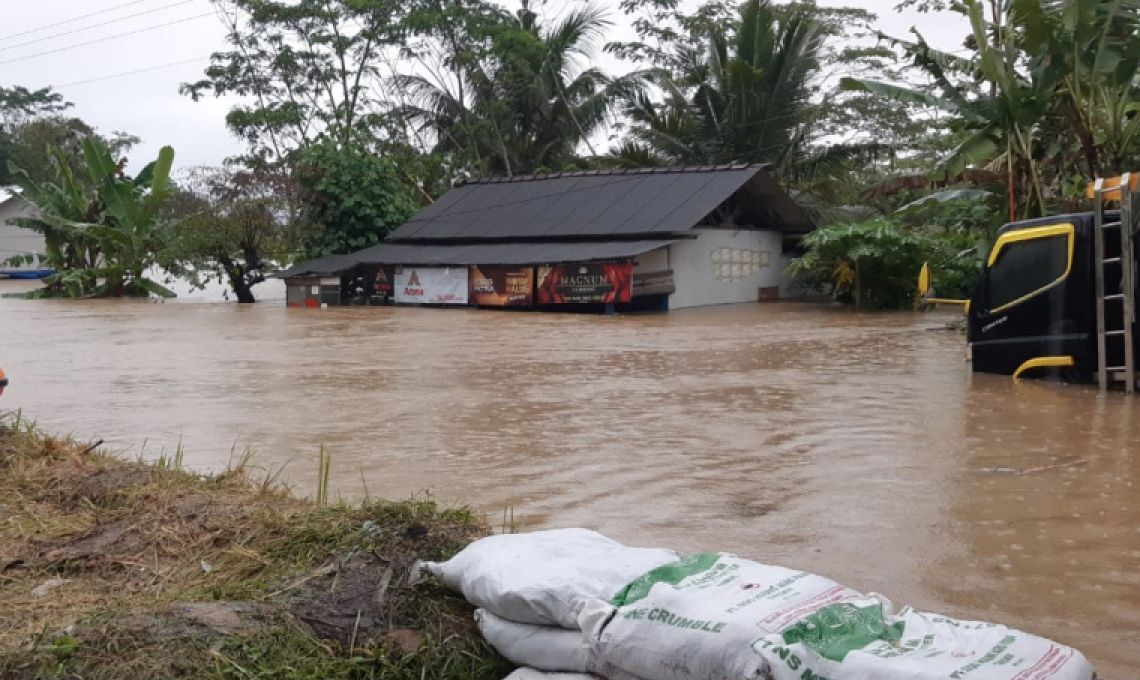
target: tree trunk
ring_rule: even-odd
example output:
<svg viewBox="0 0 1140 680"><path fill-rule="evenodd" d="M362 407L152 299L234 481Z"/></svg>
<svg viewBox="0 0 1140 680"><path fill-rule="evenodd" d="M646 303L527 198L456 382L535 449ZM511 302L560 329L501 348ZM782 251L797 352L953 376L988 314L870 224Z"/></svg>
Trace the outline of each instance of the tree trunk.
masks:
<svg viewBox="0 0 1140 680"><path fill-rule="evenodd" d="M242 274L230 273L229 277L231 286L239 303L244 303L248 304L257 302L252 292L252 288Z"/></svg>
<svg viewBox="0 0 1140 680"><path fill-rule="evenodd" d="M253 282L247 281L247 268L224 254L218 256L218 261L222 266L239 303L256 303L252 290Z"/></svg>

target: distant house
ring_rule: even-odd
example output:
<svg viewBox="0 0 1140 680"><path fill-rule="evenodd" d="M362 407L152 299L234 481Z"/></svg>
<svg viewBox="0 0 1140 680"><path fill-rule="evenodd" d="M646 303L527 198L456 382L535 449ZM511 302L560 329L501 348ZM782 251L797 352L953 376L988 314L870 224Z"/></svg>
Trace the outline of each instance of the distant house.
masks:
<svg viewBox="0 0 1140 680"><path fill-rule="evenodd" d="M290 306L393 301L400 303L558 308L567 306L604 305L614 309L666 309L776 299L787 289L786 260L804 234L814 228L812 220L760 164L574 172L468 181L460 184L395 231L383 243L351 254L325 257L300 264L278 275L286 279Z"/></svg>
<svg viewBox="0 0 1140 680"><path fill-rule="evenodd" d="M44 241L42 236L35 232L15 225L14 220L34 216L35 208L17 195L13 195L0 201L0 275L29 275L36 272L42 272L42 266L36 261L15 266L6 264L14 256L42 254L44 250Z"/></svg>

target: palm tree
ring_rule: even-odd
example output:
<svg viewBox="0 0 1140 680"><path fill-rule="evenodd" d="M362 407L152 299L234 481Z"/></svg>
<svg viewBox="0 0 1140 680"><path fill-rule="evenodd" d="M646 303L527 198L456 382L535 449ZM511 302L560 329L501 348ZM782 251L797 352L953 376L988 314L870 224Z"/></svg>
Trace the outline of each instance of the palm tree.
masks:
<svg viewBox="0 0 1140 680"><path fill-rule="evenodd" d="M811 107L809 82L819 67L822 28L803 10L793 11L780 18L767 2L751 0L743 6L739 29L731 43L722 28L711 32L707 62L692 74L699 78L692 101L704 136L713 152L720 158L751 162L772 162L786 167L801 148L807 125L808 112Z"/></svg>
<svg viewBox="0 0 1140 680"><path fill-rule="evenodd" d="M547 29L525 2L517 15L501 15L487 33L491 45L488 54L475 54L470 47L458 48L447 58L453 69L451 86L443 84L444 79L402 74L393 82L409 100L398 111L418 133L427 132L435 139L434 150L457 159L461 165L479 173L514 175L560 169L573 162L578 145L585 142L604 125L618 95L629 95L639 87L638 74L612 79L596 68L578 69L577 61L591 58L595 43L609 23L599 8L582 7ZM467 40L452 43L470 45Z"/></svg>
<svg viewBox="0 0 1140 680"><path fill-rule="evenodd" d="M672 52L668 67L654 73L658 97L641 92L625 101L625 114L631 122L634 141L627 141L605 159L611 165L628 165L640 163L684 165L733 162L770 163L785 180L813 193L831 193L826 186L849 161L873 154L884 148L881 144L819 145L814 123L821 116L826 104L813 96L820 69L826 29L808 5L774 6L765 0L750 0L741 7L739 22L728 26L721 22L707 24L703 47L699 42L679 45Z"/></svg>

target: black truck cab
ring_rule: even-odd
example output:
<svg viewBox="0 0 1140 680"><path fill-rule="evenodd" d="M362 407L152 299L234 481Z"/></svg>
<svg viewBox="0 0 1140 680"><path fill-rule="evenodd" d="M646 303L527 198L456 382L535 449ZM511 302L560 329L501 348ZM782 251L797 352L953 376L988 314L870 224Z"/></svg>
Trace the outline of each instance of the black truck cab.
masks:
<svg viewBox="0 0 1140 680"><path fill-rule="evenodd" d="M1068 379L1082 381L1095 379L1097 368L1096 290L1094 264L1094 213L1080 213L1016 222L1003 226L987 259L981 280L968 305L968 337L974 371L1012 375L1036 368L1062 371ZM1119 256L1119 239L1106 240L1106 257ZM1116 319L1106 318L1119 327L1122 307L1116 306Z"/></svg>

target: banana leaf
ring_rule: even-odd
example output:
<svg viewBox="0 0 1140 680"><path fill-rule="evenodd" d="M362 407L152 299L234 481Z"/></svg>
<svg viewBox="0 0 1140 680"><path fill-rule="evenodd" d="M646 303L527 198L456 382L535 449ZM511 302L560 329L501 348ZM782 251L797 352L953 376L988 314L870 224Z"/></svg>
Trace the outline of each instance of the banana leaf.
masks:
<svg viewBox="0 0 1140 680"><path fill-rule="evenodd" d="M962 200L979 201L991 198L995 195L988 190L972 188L954 188L930 194L909 203L897 209L894 214L901 217L917 213L935 203L945 203Z"/></svg>

